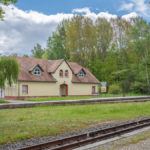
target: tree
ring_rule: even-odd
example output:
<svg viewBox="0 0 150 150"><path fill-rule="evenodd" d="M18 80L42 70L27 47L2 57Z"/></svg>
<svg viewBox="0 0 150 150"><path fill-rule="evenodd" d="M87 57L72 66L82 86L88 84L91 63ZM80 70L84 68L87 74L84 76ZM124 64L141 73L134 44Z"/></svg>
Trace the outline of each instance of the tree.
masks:
<svg viewBox="0 0 150 150"><path fill-rule="evenodd" d="M62 59L66 58L66 50L65 46L66 38L66 28L67 20L66 22L65 20L61 22L58 26L55 32L53 32L52 36L48 38L46 51L44 53L42 58L46 59L50 59L54 60L58 59Z"/></svg>
<svg viewBox="0 0 150 150"><path fill-rule="evenodd" d="M110 23L110 21L109 23L106 19L102 18L98 18L96 21L96 43L97 53L98 58L101 58L103 62L104 62L104 61L106 57L107 52L109 48L113 38L113 29Z"/></svg>
<svg viewBox="0 0 150 150"><path fill-rule="evenodd" d="M18 1L16 0L0 0L0 4L7 5L9 5L11 3L16 3ZM4 18L3 17L4 12L1 7L0 8L0 18Z"/></svg>
<svg viewBox="0 0 150 150"><path fill-rule="evenodd" d="M5 83L7 82L9 86L10 85L11 87L12 83L16 83L18 80L19 69L19 65L17 61L16 62L15 58L11 57L12 58L8 57L3 57L5 56L1 57L0 58L0 88L4 88L5 87Z"/></svg>
<svg viewBox="0 0 150 150"><path fill-rule="evenodd" d="M85 17L81 15L76 15L78 16L74 16L71 20L70 19L66 27L66 47L67 55L69 55L69 60L77 62L82 65L86 67L88 66L90 59L94 60L95 54L95 42L96 44L95 35L95 31L94 27L93 22L90 18Z"/></svg>
<svg viewBox="0 0 150 150"><path fill-rule="evenodd" d="M143 69L145 73L144 78L145 76L145 81L143 80L142 82L146 82L147 87L150 94L150 71L149 67L150 63L149 64L150 54L150 24L149 24L144 20L141 17L136 24L137 25L133 26L131 34L132 41L130 42L131 46L131 47L135 52L137 68L136 66L137 74L137 76L140 77L142 76L140 75L143 71ZM142 79L141 77L140 79Z"/></svg>
<svg viewBox="0 0 150 150"><path fill-rule="evenodd" d="M113 19L112 18L111 23L113 27L113 42L115 43L116 47L116 49L120 51L120 52L124 51L127 47L127 43L129 42L128 34L131 32L132 24L132 19L131 21L127 21L121 18L115 18L117 19Z"/></svg>
<svg viewBox="0 0 150 150"><path fill-rule="evenodd" d="M30 56L26 54L25 54L22 56L28 58Z"/></svg>
<svg viewBox="0 0 150 150"><path fill-rule="evenodd" d="M43 53L44 55L44 50L42 49L40 44L37 44L36 47L35 45L33 50L31 50L32 53L32 57L37 58L42 58Z"/></svg>

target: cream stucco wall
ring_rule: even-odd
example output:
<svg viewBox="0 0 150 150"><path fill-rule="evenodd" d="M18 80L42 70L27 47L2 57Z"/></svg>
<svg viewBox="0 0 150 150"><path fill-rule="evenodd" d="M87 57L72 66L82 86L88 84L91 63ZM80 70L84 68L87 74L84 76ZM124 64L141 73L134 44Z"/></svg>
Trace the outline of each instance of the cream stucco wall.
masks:
<svg viewBox="0 0 150 150"><path fill-rule="evenodd" d="M58 90L56 84L57 83L45 82L20 82L20 96L57 96L58 94ZM28 85L28 94L23 94L22 90L22 86L24 85Z"/></svg>
<svg viewBox="0 0 150 150"><path fill-rule="evenodd" d="M71 89L69 94L72 95L92 95L92 86L95 86L96 87L95 91L96 89L96 93L98 93L98 85L96 84L85 84L75 83L71 83L69 86L70 90Z"/></svg>
<svg viewBox="0 0 150 150"><path fill-rule="evenodd" d="M57 69L55 72L55 73L52 74L53 76L57 81L56 83L48 82L19 82L15 85L12 86L14 87L9 87L7 86L5 90L5 96L60 96L60 85L65 84L69 85L68 86L68 95L72 96L75 95L92 95L92 86L96 86L96 93L98 93L98 84L92 84L76 83L72 83L72 72L70 68L66 62L64 61ZM69 77L65 77L65 75L62 77L59 76L59 71L62 70L64 74L67 69L69 73ZM28 94L23 94L22 91L22 86L24 85L28 85Z"/></svg>
<svg viewBox="0 0 150 150"><path fill-rule="evenodd" d="M14 84L10 87L7 83L5 86L5 87L4 91L6 92L4 92L5 96L17 96L18 94L18 84Z"/></svg>
<svg viewBox="0 0 150 150"><path fill-rule="evenodd" d="M52 75L59 81L55 84L57 84L58 88L60 88L60 85L63 84L67 84L68 86L68 95L92 95L92 86L96 86L96 93L98 93L98 84L93 84L77 83L72 83L72 72L70 68L66 62L64 61L58 68L54 74ZM62 78L59 77L59 71L62 70L63 70L64 73L66 69L67 70L69 71L69 78L66 78L65 76Z"/></svg>

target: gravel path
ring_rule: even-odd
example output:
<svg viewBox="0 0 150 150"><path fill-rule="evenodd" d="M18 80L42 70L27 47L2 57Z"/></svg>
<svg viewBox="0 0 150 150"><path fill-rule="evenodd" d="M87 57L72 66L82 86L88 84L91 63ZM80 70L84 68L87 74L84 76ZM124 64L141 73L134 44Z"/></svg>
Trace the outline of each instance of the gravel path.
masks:
<svg viewBox="0 0 150 150"><path fill-rule="evenodd" d="M34 103L31 101L19 100L7 100L8 102L13 103L20 103L18 104L27 103Z"/></svg>
<svg viewBox="0 0 150 150"><path fill-rule="evenodd" d="M135 144L131 144L127 146L123 146L121 149L119 148L120 149L117 148L116 150L150 150L150 139L146 139L148 140L141 141Z"/></svg>
<svg viewBox="0 0 150 150"><path fill-rule="evenodd" d="M100 148L92 149L95 150L150 150L150 138L148 138L144 140L140 140L134 143L133 144L132 140L137 138L141 135L146 135L144 134L150 133L150 130L149 130L147 131L146 131L142 133L140 133L136 135L126 138L121 139L113 142L108 143L99 147Z"/></svg>

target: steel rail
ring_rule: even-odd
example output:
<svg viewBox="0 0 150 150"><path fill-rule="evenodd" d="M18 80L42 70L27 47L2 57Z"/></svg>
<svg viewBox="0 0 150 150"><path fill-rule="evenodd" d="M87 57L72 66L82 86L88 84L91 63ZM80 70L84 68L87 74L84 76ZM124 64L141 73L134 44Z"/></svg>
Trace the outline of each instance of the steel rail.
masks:
<svg viewBox="0 0 150 150"><path fill-rule="evenodd" d="M133 131L144 127L150 126L150 118L144 118L134 121L124 122L118 125L113 125L112 127L108 127L90 132L89 132L82 134L68 137L52 141L45 143L43 143L31 146L25 147L17 150L40 150L48 148L50 150L69 150L82 146L99 141L111 138L115 136L116 136Z"/></svg>

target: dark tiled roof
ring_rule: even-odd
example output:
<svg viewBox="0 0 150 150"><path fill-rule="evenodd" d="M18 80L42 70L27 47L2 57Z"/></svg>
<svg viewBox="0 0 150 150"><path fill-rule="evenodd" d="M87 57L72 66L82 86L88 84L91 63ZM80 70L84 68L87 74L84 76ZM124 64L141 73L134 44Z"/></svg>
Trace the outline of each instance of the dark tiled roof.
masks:
<svg viewBox="0 0 150 150"><path fill-rule="evenodd" d="M46 60L35 58L20 57L16 57L16 59L19 63L20 64L20 68L19 79L17 80L24 81L34 81L51 82L56 82L57 80L50 74L53 73L54 73L64 60L63 59L57 60ZM72 82L79 83L99 83L99 81L92 75L88 69L84 68L76 63L70 62L68 64L71 69L73 73L73 75ZM43 70L42 75L38 76L34 75L33 76L31 72L38 64L41 69ZM86 74L84 78L81 78L77 77L77 73L82 69L84 70Z"/></svg>

